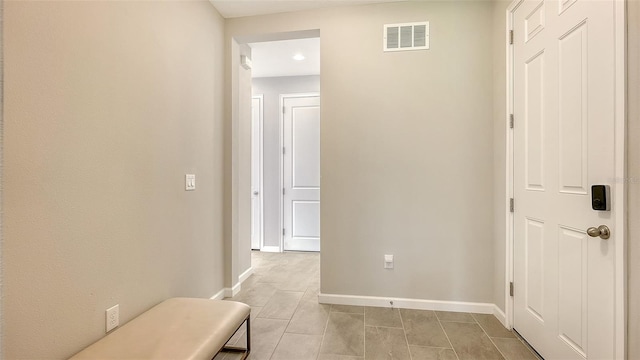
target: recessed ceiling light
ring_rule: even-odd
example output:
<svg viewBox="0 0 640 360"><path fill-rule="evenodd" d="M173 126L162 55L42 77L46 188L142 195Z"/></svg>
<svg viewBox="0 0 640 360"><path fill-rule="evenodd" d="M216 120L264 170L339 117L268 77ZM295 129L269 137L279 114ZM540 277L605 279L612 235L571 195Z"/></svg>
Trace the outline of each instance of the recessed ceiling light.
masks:
<svg viewBox="0 0 640 360"><path fill-rule="evenodd" d="M297 61L301 61L305 59L305 56L301 54L297 54L293 56L293 59Z"/></svg>

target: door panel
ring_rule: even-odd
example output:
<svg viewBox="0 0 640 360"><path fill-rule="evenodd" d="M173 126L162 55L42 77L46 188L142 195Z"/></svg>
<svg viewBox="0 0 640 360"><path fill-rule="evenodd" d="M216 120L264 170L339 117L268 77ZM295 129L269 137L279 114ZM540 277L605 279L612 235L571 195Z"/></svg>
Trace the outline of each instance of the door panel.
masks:
<svg viewBox="0 0 640 360"><path fill-rule="evenodd" d="M583 356L587 356L585 351L587 339L587 293L588 265L587 261L588 249L588 238L583 230L560 227L560 235L558 244L559 261L562 265L559 270L559 334L561 338Z"/></svg>
<svg viewBox="0 0 640 360"><path fill-rule="evenodd" d="M544 191L544 135L543 98L544 96L543 79L542 75L544 71L544 52L540 52L527 61L525 67L525 113L526 115L525 120L526 132L525 136L526 142L526 177L529 190L535 190Z"/></svg>
<svg viewBox="0 0 640 360"><path fill-rule="evenodd" d="M613 260L616 235L613 227L616 213L591 210L591 184L610 184L612 193L616 191L614 179L614 13L613 0L593 1L556 1L524 0L513 12L514 35L513 56L514 116L516 121L513 132L514 146L514 328L546 359L609 359L614 357L614 275ZM588 237L586 228L607 225L612 233L610 240Z"/></svg>
<svg viewBox="0 0 640 360"><path fill-rule="evenodd" d="M538 3L531 12L525 19L526 40L527 42L534 37L544 29L545 21L545 5L544 1L539 1Z"/></svg>
<svg viewBox="0 0 640 360"><path fill-rule="evenodd" d="M284 110L283 134L285 147L283 158L284 169L283 174L284 193L283 198L283 224L284 250L309 251L320 251L320 245L320 102L318 96L307 96L303 97L286 97L283 102Z"/></svg>
<svg viewBox="0 0 640 360"><path fill-rule="evenodd" d="M586 106L587 84L587 48L586 23L583 23L568 34L560 39L559 52L559 146L560 191L567 193L587 194L588 190L587 171L588 148L587 137L587 110Z"/></svg>
<svg viewBox="0 0 640 360"><path fill-rule="evenodd" d="M320 225L319 221L320 217L320 203L317 201L293 201L293 222L292 236L295 238L319 238L320 234Z"/></svg>
<svg viewBox="0 0 640 360"><path fill-rule="evenodd" d="M526 291L526 304L528 312L533 316L537 318L540 322L544 322L544 256L544 222L532 219L526 219L527 224L525 237L526 247Z"/></svg>
<svg viewBox="0 0 640 360"><path fill-rule="evenodd" d="M297 189L318 189L320 186L320 143L319 130L320 128L319 107L293 107L292 149L293 163L293 187Z"/></svg>

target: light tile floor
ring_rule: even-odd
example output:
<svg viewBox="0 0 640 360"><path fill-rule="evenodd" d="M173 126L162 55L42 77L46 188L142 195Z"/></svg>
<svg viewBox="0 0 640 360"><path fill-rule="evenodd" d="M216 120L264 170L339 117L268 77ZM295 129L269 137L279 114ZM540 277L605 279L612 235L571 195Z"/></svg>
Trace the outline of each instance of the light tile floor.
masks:
<svg viewBox="0 0 640 360"><path fill-rule="evenodd" d="M242 291L232 299L252 306L251 321L252 350L249 359L254 360L414 360L521 359L534 360L538 358L511 332L505 329L493 315L400 309L319 304L317 298L319 290L319 253L270 253L252 252L254 274L242 284ZM242 347L245 343L246 337L244 327L228 342ZM238 354L221 353L213 360L231 360L240 358Z"/></svg>

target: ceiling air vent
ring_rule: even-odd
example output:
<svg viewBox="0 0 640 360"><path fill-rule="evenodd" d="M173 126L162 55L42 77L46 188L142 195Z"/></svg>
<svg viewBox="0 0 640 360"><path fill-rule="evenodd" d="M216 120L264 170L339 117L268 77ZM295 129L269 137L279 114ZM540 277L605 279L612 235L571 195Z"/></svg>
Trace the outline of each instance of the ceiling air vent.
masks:
<svg viewBox="0 0 640 360"><path fill-rule="evenodd" d="M429 49L429 22L417 22L415 23L393 24L384 25L384 40L383 45L384 51L398 51L421 50L425 50Z"/></svg>

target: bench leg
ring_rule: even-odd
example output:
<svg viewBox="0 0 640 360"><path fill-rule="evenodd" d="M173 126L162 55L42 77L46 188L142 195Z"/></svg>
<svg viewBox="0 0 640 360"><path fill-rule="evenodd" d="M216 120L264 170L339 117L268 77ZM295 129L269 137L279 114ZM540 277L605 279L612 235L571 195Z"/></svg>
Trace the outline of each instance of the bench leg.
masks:
<svg viewBox="0 0 640 360"><path fill-rule="evenodd" d="M249 356L251 348L251 338L250 333L251 335L250 326L250 315L245 319L246 325L246 348L244 348L233 346L224 346L222 350L222 351L235 352L239 352L243 353L243 355L240 360L244 360Z"/></svg>
<svg viewBox="0 0 640 360"><path fill-rule="evenodd" d="M247 348L246 354L244 358L246 358L250 352L251 348L251 338L250 333L251 335L250 326L250 316L249 316L246 321L247 323L247 327L246 334L247 332L246 346L246 350Z"/></svg>

